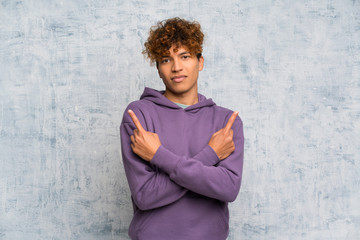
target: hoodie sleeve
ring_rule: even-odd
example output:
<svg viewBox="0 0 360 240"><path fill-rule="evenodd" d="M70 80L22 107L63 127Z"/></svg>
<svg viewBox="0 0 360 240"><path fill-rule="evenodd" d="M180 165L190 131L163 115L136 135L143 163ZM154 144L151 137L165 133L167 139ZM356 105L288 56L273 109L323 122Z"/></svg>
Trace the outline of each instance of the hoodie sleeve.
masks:
<svg viewBox="0 0 360 240"><path fill-rule="evenodd" d="M136 205L142 210L147 210L163 206L171 203L182 197L187 191L187 190L170 179L168 175L165 173L133 153L131 146L131 142L130 137L133 133L135 126L125 110L123 120L120 127L120 132L122 156L124 167L131 193L133 199ZM142 126L146 126L142 113L137 108L130 108L134 111L142 125Z"/></svg>
<svg viewBox="0 0 360 240"><path fill-rule="evenodd" d="M163 146L160 147L151 161L155 165L156 165L168 174L173 181L183 187L199 194L226 202L231 202L235 200L240 189L243 165L244 148L243 125L241 119L237 117L232 127L234 132L233 140L235 144L235 150L231 155L214 166L208 165L204 165L204 163L193 158L186 158L182 156L179 156L170 151Z"/></svg>

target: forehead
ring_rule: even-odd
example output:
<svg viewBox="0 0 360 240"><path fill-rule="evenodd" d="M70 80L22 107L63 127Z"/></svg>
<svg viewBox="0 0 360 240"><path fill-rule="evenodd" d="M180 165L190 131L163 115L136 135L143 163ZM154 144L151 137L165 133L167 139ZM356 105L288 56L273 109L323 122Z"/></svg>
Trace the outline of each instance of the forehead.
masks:
<svg viewBox="0 0 360 240"><path fill-rule="evenodd" d="M189 50L186 46L182 45L174 45L176 44L172 45L170 49L168 50L167 54L174 55L181 54L185 52L189 52Z"/></svg>

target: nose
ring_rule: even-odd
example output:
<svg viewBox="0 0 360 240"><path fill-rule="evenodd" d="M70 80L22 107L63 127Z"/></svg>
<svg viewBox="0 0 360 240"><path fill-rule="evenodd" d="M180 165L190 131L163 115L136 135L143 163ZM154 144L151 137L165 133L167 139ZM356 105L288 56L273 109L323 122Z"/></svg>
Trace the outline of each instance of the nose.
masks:
<svg viewBox="0 0 360 240"><path fill-rule="evenodd" d="M172 71L175 72L183 71L182 70L182 65L180 60L175 58L173 61L172 67Z"/></svg>

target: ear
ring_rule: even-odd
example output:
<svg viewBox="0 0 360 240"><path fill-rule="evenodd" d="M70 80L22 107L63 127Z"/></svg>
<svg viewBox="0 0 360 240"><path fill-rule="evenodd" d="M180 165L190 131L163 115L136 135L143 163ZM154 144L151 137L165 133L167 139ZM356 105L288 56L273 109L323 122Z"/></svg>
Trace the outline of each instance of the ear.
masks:
<svg viewBox="0 0 360 240"><path fill-rule="evenodd" d="M204 60L203 56L201 56L198 61L199 61L199 71L202 71L204 66Z"/></svg>

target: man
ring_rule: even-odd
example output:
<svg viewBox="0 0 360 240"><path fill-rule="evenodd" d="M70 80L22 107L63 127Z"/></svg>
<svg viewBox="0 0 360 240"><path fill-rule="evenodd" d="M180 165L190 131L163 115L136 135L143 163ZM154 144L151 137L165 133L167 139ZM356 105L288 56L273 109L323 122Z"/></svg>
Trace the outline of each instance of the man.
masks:
<svg viewBox="0 0 360 240"><path fill-rule="evenodd" d="M124 114L120 129L123 161L126 174L131 192L134 210L134 216L129 228L129 235L132 239L161 240L221 240L227 238L229 230L229 213L227 203L235 200L240 188L243 164L243 147L244 143L242 122L235 112L215 105L213 101L198 93L198 74L203 69L204 59L202 53L203 34L198 23L176 18L161 22L151 30L143 52L156 64L159 75L165 86L165 91L161 91L145 88L140 100L130 103Z"/></svg>

